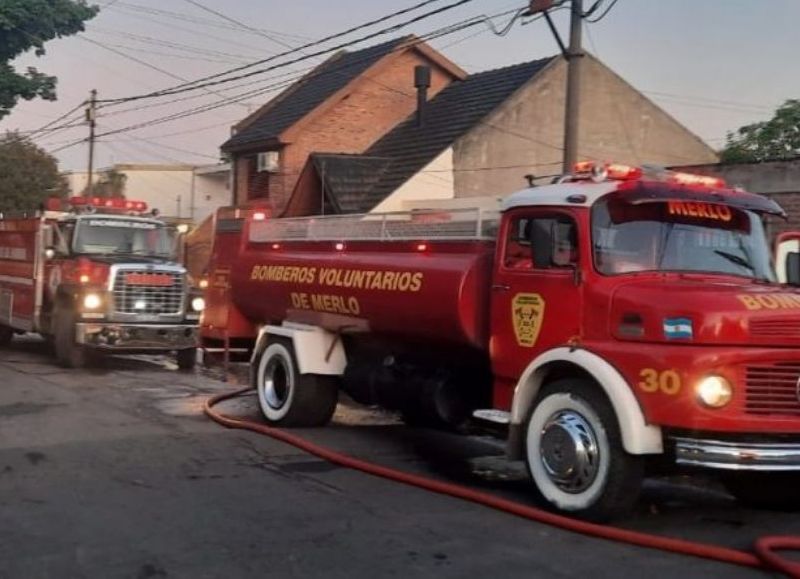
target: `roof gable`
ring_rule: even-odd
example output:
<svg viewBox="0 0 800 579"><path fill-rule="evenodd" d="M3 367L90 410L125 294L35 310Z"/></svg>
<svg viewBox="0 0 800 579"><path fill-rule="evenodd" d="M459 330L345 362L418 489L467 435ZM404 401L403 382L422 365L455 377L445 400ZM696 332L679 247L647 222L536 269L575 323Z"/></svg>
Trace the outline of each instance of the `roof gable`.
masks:
<svg viewBox="0 0 800 579"><path fill-rule="evenodd" d="M360 189L357 203L351 203L353 212L368 212L485 118L548 65L554 57L534 61L474 74L461 81L453 82L426 104L424 124L419 127L414 114L375 143L365 152L365 156L390 159L391 163L384 167L379 179L368 189Z"/></svg>

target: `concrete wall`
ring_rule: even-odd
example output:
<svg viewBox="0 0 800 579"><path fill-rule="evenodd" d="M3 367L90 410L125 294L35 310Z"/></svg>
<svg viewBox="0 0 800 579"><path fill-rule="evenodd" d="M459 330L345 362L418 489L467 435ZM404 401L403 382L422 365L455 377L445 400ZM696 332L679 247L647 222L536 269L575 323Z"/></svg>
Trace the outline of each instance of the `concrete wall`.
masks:
<svg viewBox="0 0 800 579"><path fill-rule="evenodd" d="M414 66L422 64L432 65L430 98L452 81L452 75L432 63L417 50L408 50L390 55L362 75L350 88L322 105L280 137L287 143L281 150L280 172L269 176L269 201L276 213L282 212L294 188L309 155L313 152L340 153L361 153L416 109L416 95L414 85ZM251 173L241 165L246 164L249 153L236 155L237 172L236 203L241 204L259 195L248 183Z"/></svg>
<svg viewBox="0 0 800 579"><path fill-rule="evenodd" d="M412 207L427 205L421 200L435 200L450 199L454 197L453 149L449 147L423 169L402 185L373 209L372 212L404 211Z"/></svg>
<svg viewBox="0 0 800 579"><path fill-rule="evenodd" d="M533 79L487 119L457 141L454 147L455 187L457 197L507 194L526 186L524 174L533 174L539 177L555 175L561 173L566 65L560 58ZM587 56L583 68L579 158L634 164L651 163L665 165L717 162L717 157L711 148L617 75L594 58ZM490 171L486 167L500 167Z"/></svg>

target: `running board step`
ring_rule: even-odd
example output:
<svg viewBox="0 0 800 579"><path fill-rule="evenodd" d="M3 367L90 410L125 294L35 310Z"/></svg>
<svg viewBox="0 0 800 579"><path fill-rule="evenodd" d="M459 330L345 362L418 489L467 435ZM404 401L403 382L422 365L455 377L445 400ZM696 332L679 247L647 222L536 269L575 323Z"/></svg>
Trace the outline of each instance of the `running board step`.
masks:
<svg viewBox="0 0 800 579"><path fill-rule="evenodd" d="M490 422L501 425L508 425L510 422L510 414L509 412L493 409L478 409L473 412L473 418L484 421Z"/></svg>

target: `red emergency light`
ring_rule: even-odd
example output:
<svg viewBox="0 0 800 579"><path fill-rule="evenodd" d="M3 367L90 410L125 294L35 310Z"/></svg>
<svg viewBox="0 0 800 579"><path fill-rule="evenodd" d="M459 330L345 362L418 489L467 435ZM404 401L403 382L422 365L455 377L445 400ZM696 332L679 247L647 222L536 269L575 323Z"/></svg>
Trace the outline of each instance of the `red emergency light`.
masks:
<svg viewBox="0 0 800 579"><path fill-rule="evenodd" d="M673 172L668 175L668 180L675 183L683 185L697 185L712 188L724 188L727 186L725 181L721 178L693 174L681 172Z"/></svg>
<svg viewBox="0 0 800 579"><path fill-rule="evenodd" d="M74 207L90 207L115 210L122 210L139 212L143 212L147 210L147 203L143 201L128 200L121 198L107 198L95 197L75 196L68 199L69 204Z"/></svg>
<svg viewBox="0 0 800 579"><path fill-rule="evenodd" d="M601 163L593 161L582 161L574 164L574 174L581 176L589 176L592 180L600 182L607 179L620 180L632 180L641 178L643 173L641 168L617 163Z"/></svg>

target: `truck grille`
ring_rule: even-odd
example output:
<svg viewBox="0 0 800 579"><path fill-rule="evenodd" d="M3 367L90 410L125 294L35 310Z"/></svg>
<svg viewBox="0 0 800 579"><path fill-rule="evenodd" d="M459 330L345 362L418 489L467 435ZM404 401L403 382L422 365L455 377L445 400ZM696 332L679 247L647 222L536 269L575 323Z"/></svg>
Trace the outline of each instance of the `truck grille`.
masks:
<svg viewBox="0 0 800 579"><path fill-rule="evenodd" d="M745 411L750 414L767 415L779 414L783 415L800 416L800 388L798 384L800 377L800 362L787 362L767 365L751 366L746 367L746 392Z"/></svg>
<svg viewBox="0 0 800 579"><path fill-rule="evenodd" d="M122 270L117 272L114 282L113 291L115 311L119 313L140 314L154 314L174 315L182 313L183 301L184 277L182 273L157 271Z"/></svg>
<svg viewBox="0 0 800 579"><path fill-rule="evenodd" d="M751 336L758 337L778 338L782 337L789 338L800 338L800 321L796 320L772 319L751 321L749 327Z"/></svg>

